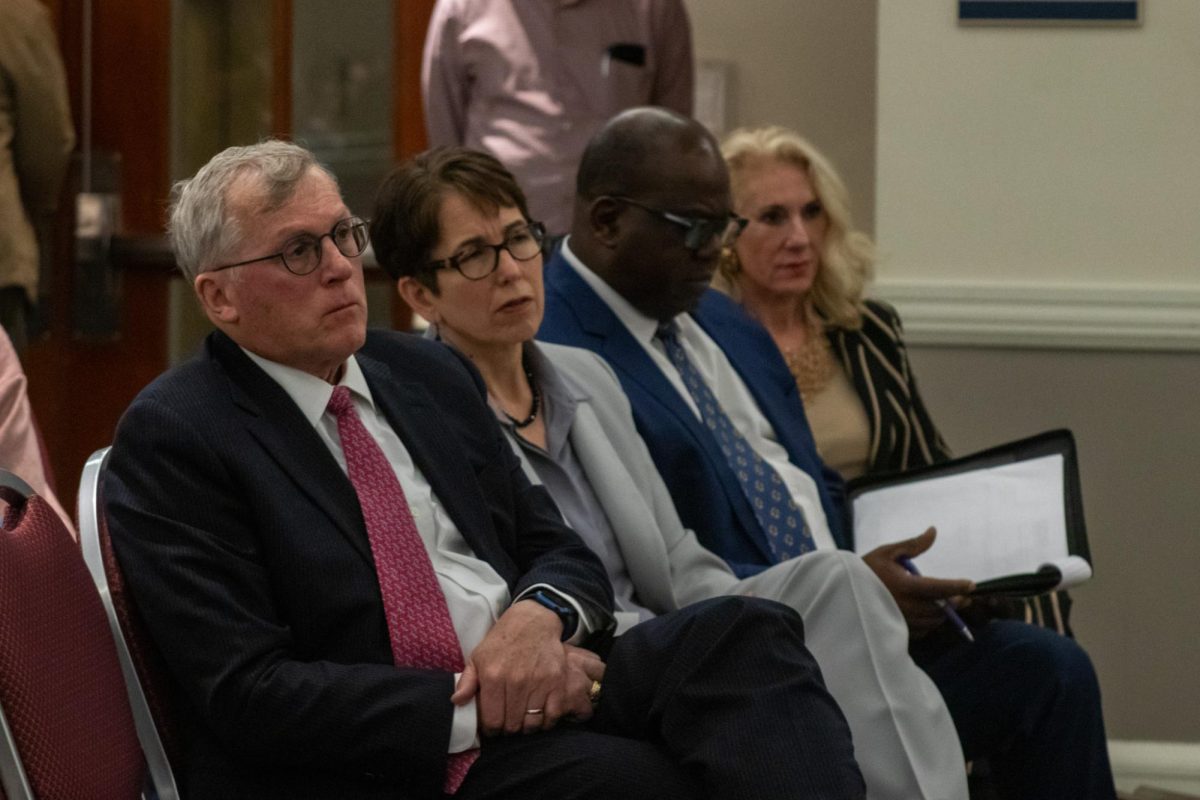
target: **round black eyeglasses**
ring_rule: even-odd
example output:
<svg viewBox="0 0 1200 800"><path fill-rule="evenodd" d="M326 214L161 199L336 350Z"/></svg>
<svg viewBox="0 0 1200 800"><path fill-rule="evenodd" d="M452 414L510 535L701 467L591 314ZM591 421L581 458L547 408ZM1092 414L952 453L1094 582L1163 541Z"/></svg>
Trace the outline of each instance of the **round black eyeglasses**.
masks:
<svg viewBox="0 0 1200 800"><path fill-rule="evenodd" d="M489 276L497 269L501 250L507 251L516 261L528 261L541 253L546 237L544 226L539 222L530 222L509 230L503 242L496 244L477 242L470 243L448 258L429 262L426 266L433 271L452 267L469 280L481 280Z"/></svg>
<svg viewBox="0 0 1200 800"><path fill-rule="evenodd" d="M320 265L323 251L322 240L328 237L340 253L347 258L357 257L364 252L369 242L368 221L355 216L339 220L328 233L317 236L306 234L299 235L287 241L280 252L215 267L205 271L214 272L277 258L281 260L285 268L294 275L303 276L312 273Z"/></svg>

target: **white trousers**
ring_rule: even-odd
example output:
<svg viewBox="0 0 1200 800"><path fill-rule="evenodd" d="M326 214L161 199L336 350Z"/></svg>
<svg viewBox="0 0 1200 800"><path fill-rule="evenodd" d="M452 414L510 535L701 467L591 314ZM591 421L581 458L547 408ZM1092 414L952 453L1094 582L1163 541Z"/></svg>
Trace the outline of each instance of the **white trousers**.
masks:
<svg viewBox="0 0 1200 800"><path fill-rule="evenodd" d="M908 656L908 625L887 589L861 558L849 552L821 550L781 563L738 583L737 592L777 600L795 609L804 619L806 644L820 665L827 687L844 712L852 733L855 752L871 800L965 800L968 796L964 759L953 723L936 685Z"/></svg>

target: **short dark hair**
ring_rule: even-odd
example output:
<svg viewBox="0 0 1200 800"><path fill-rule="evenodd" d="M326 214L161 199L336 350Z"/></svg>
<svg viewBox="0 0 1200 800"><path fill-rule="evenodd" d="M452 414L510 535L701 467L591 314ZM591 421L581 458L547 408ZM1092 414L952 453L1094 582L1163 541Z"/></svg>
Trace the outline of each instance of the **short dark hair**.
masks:
<svg viewBox="0 0 1200 800"><path fill-rule="evenodd" d="M517 207L526 220L530 219L525 195L513 175L492 155L463 147L443 147L426 151L401 164L388 175L377 192L370 233L376 259L393 279L411 275L433 291L437 291L436 272L427 267L440 236L439 218L442 201L449 191L457 192L482 211L493 212L503 207Z"/></svg>
<svg viewBox="0 0 1200 800"><path fill-rule="evenodd" d="M696 121L670 109L646 106L628 109L611 118L590 140L582 156L576 177L576 195L585 200L593 200L602 195L638 194L651 186L656 177L646 168L652 159L658 158L668 148L686 151L705 146L710 147L715 157L719 159L719 146L708 131Z"/></svg>

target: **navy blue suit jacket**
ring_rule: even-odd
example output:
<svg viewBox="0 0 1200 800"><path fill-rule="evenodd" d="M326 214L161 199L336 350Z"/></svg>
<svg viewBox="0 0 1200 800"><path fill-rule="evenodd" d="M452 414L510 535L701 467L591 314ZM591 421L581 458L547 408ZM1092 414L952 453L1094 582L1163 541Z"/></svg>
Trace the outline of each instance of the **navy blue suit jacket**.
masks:
<svg viewBox="0 0 1200 800"><path fill-rule="evenodd" d="M291 398L225 335L214 333L199 357L159 378L138 396L119 425L103 487L113 543L132 594L180 692L189 742L183 788L189 797L321 797L440 798L452 715L452 673L394 667L370 544L354 487ZM575 534L565 527L544 488L530 486L484 400L483 384L472 367L446 347L405 334L372 331L357 358L375 399L470 547L506 580L514 596L532 583L548 583L576 597L603 620L613 601L603 567Z"/></svg>
<svg viewBox="0 0 1200 800"><path fill-rule="evenodd" d="M546 308L538 339L590 349L605 358L614 369L631 403L637 427L670 491L684 524L693 530L704 545L724 558L739 576L756 573L773 563L770 547L736 478L715 440L617 316L558 253L545 268ZM769 334L726 296L709 289L691 315L726 354L767 418L792 462L814 478L834 539L842 547L842 483L840 477L820 461L795 382Z"/></svg>

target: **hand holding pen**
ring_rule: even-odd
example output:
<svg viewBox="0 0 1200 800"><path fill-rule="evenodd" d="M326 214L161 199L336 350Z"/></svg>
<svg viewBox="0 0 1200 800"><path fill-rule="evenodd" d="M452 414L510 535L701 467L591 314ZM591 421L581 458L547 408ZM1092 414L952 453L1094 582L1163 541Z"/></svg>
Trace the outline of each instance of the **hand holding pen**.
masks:
<svg viewBox="0 0 1200 800"><path fill-rule="evenodd" d="M974 636L962 618L947 600L939 598L932 601L940 608L947 619L960 634L969 642L975 642ZM906 556L900 556L896 561L912 575L920 577L921 574L911 559Z"/></svg>
<svg viewBox="0 0 1200 800"><path fill-rule="evenodd" d="M970 632L957 616L950 599L970 593L974 588L974 582L964 579L946 579L919 576L911 560L932 548L937 532L931 527L919 536L879 547L863 556L864 561L878 576L892 595L906 620L913 638L920 638L941 625L953 614L956 628L967 638Z"/></svg>

